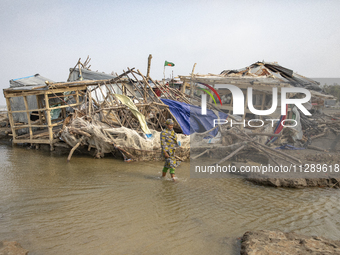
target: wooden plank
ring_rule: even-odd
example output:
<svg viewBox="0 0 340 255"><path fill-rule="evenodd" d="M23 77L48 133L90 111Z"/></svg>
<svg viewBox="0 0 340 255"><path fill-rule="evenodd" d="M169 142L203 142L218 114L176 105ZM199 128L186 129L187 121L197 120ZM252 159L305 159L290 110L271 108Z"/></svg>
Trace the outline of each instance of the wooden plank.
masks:
<svg viewBox="0 0 340 255"><path fill-rule="evenodd" d="M19 125L15 125L12 127L16 130L27 128L34 127L39 128L43 128L48 126L45 124L41 124L43 125L21 125L17 126Z"/></svg>
<svg viewBox="0 0 340 255"><path fill-rule="evenodd" d="M62 109L64 108L78 106L82 104L83 103L75 103L73 104L67 105L55 106L51 107L50 110L55 109ZM35 111L45 111L48 109L46 108L41 108L37 109L33 109L29 110L30 112ZM11 111L11 113L17 113L28 112L25 110L18 110L14 111Z"/></svg>
<svg viewBox="0 0 340 255"><path fill-rule="evenodd" d="M64 121L63 119L62 121L55 123L54 122L51 126L53 127L61 125L63 125Z"/></svg>
<svg viewBox="0 0 340 255"><path fill-rule="evenodd" d="M43 95L47 93L47 94L60 93L71 91L84 90L86 89L86 86L78 86L76 87L72 87L56 88L50 87L50 89L48 90L16 90L10 89L4 90L4 93L5 97L16 97L34 95Z"/></svg>

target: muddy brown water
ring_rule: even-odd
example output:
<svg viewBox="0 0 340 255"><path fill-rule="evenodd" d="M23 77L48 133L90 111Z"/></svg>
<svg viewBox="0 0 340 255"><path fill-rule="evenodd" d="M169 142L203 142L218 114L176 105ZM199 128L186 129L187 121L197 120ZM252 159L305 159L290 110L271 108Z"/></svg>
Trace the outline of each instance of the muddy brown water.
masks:
<svg viewBox="0 0 340 255"><path fill-rule="evenodd" d="M293 231L302 234L324 236L333 239L340 239L340 190L326 188L290 189L261 187L251 184L241 179L190 179L188 162L183 163L175 172L179 178L179 183L159 179L162 167L162 162L127 163L111 158L97 160L86 156L74 155L70 163L66 163L66 156L53 156L46 152L0 144L0 240L14 240L30 251L29 255L83 254L238 254L240 245L238 239L246 230L272 229L270 230Z"/></svg>

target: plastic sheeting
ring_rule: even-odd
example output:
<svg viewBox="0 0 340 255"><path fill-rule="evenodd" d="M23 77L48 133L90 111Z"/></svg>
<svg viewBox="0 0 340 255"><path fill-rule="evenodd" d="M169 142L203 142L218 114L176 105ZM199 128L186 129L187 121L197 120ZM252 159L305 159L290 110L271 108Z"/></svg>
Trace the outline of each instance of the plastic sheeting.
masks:
<svg viewBox="0 0 340 255"><path fill-rule="evenodd" d="M127 106L130 110L136 117L140 123L141 127L141 128L145 134L151 134L146 122L145 117L144 115L140 113L138 109L130 98L124 95L116 94L113 95L118 98L123 104Z"/></svg>
<svg viewBox="0 0 340 255"><path fill-rule="evenodd" d="M201 107L196 106L172 100L166 99L161 99L163 103L169 106L169 108L174 117L175 117L183 132L183 134L189 135L195 132L201 133L211 129L214 127L214 119L227 119L228 114L222 112L218 112L218 116L211 110L207 110L207 115L201 115ZM209 133L214 136L218 133L218 129L216 129Z"/></svg>
<svg viewBox="0 0 340 255"><path fill-rule="evenodd" d="M291 145L285 144L287 145L283 145L279 147L274 148L276 149L280 149L295 150L302 150L306 149L302 147L303 148L293 146Z"/></svg>

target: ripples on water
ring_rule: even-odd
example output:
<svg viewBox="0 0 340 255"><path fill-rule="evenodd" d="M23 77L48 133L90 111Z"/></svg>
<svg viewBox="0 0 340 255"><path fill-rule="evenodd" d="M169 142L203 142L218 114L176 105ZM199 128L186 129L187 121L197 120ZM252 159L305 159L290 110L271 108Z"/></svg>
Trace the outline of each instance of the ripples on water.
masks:
<svg viewBox="0 0 340 255"><path fill-rule="evenodd" d="M110 158L97 160L83 156L73 156L71 162L67 164L65 156L51 156L49 152L30 150L20 147L10 147L0 144L0 240L16 240L33 255L66 254L237 254L239 247L237 240L246 230L267 229L289 231L310 235L320 235L334 239L340 239L340 219L339 190L318 188L297 190L256 186L241 179L189 179L189 163L184 163L175 171L180 182L174 183L168 179L160 179L162 162L127 163Z"/></svg>

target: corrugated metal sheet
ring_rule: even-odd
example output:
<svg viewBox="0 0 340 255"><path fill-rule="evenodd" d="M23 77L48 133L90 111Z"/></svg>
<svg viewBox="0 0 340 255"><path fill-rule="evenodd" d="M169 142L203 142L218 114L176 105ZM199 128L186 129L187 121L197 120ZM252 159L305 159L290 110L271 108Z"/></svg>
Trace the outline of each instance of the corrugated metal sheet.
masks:
<svg viewBox="0 0 340 255"><path fill-rule="evenodd" d="M38 74L34 75L20 78L10 80L10 88L13 89L21 89L19 90L25 89L29 90L35 87L45 85L45 81L54 82L54 81ZM24 98L20 97L13 97L9 100L11 100L11 111L25 110ZM27 118L27 114L24 112L20 113L13 113L13 118L14 122L19 122L26 123L28 122ZM37 104L37 100L36 96L27 96L27 101L29 109L36 109L38 108ZM19 134L25 133L25 129L24 131L23 129L18 131L18 135ZM42 90L48 88L46 87L47 88L42 88ZM36 128L32 129L35 130Z"/></svg>
<svg viewBox="0 0 340 255"><path fill-rule="evenodd" d="M296 87L302 87L318 91L322 91L322 89L319 82L313 80L293 72L293 70L283 67L276 63L260 62L256 62L248 67L236 70L225 70L221 72L221 75L228 77L252 78L258 80L264 80L268 79L273 81L278 80L284 83L289 83Z"/></svg>
<svg viewBox="0 0 340 255"><path fill-rule="evenodd" d="M114 75L98 72L93 71L85 69L81 69L83 80L97 80L112 79L116 77L116 75ZM69 81L76 81L80 79L79 69L75 67L74 71L72 67L70 70L70 72L72 72L70 76Z"/></svg>
<svg viewBox="0 0 340 255"><path fill-rule="evenodd" d="M93 71L86 69L81 69L82 76L82 80L103 80L112 79L116 78L116 75L114 75L98 72ZM94 89L91 94L93 98L98 99L99 102L102 102L109 92L105 86L102 86L102 89L96 88L98 86L89 86L90 89ZM70 68L70 72L71 72L69 79L70 82L80 80L80 73L78 68L72 69L74 68ZM131 85L127 84L125 84L125 88L126 87L128 91L127 92L126 94L130 97L132 92L135 96L136 92L133 89ZM118 94L123 94L123 93L117 85L113 85L114 91ZM103 92L105 96L103 96L101 92ZM129 90L131 93L128 92Z"/></svg>
<svg viewBox="0 0 340 255"><path fill-rule="evenodd" d="M54 81L42 76L39 74L35 74L35 75L19 78L10 80L10 88L35 86L40 86L45 85L45 81L54 82Z"/></svg>

